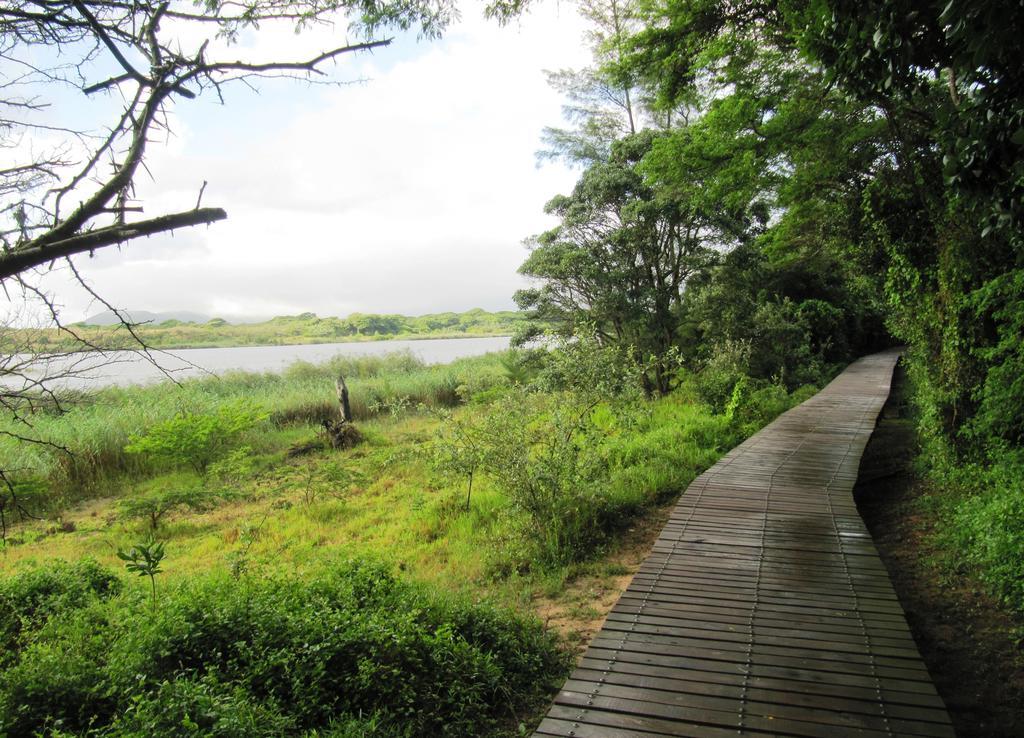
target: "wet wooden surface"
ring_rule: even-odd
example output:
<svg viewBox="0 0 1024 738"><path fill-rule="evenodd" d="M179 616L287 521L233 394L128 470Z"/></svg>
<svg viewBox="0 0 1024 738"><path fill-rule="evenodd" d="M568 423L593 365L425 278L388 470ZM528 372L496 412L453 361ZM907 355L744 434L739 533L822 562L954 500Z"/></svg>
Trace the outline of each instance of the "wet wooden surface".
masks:
<svg viewBox="0 0 1024 738"><path fill-rule="evenodd" d="M729 453L689 486L648 556L556 698L535 735L593 737L784 735L828 738L848 736L954 736L949 718L918 652L886 572L851 496L861 457L889 391L897 353L886 352L858 360L816 396L781 417Z"/></svg>

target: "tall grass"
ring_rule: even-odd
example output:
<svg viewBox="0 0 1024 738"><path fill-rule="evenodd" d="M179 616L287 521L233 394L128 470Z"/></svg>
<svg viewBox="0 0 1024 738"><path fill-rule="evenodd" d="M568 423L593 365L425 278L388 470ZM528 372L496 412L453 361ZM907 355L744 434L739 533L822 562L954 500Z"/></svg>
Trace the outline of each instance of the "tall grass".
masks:
<svg viewBox="0 0 1024 738"><path fill-rule="evenodd" d="M462 359L447 365L428 366L408 352L374 357L338 357L319 365L299 361L282 373L233 372L220 376L146 386L105 388L92 395L82 395L67 405L64 413L42 412L31 416L31 428L7 419L0 423L0 432L43 439L45 444L26 443L10 435L0 437L0 467L19 480L32 480L45 483L51 503L71 502L101 493L119 476L143 476L151 470L147 459L124 453L131 438L181 413L212 413L223 404L244 398L257 403L270 413L270 430L299 425L316 425L339 413L334 381L340 373L346 377L354 417L358 422L389 411L422 405L429 408L450 407L473 394L506 381L498 355Z"/></svg>

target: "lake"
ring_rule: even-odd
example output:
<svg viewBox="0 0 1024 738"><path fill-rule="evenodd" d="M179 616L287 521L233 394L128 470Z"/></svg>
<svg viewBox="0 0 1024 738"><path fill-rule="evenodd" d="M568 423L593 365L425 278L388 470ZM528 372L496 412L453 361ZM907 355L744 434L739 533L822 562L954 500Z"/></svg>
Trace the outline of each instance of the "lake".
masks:
<svg viewBox="0 0 1024 738"><path fill-rule="evenodd" d="M167 379L166 372L177 379L206 374L219 374L232 370L259 372L280 372L296 361L319 363L338 355L355 357L409 351L428 364L444 364L460 358L507 350L511 339L506 336L447 339L389 340L347 343L188 349L150 352L160 368L136 352L109 352L105 355L79 354L62 360L61 366L53 362L45 373L51 375L73 365L69 377L58 382L63 386L75 388L93 388L112 385L144 384Z"/></svg>

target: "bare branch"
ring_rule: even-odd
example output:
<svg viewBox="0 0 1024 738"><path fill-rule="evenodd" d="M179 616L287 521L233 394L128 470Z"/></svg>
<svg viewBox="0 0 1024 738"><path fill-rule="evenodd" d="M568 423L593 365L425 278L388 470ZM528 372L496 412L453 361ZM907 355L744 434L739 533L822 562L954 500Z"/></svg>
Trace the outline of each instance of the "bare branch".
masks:
<svg viewBox="0 0 1024 738"><path fill-rule="evenodd" d="M135 69L123 55L107 33L105 29L97 20L82 0L72 0L73 5L86 20L92 29L107 47L112 54L128 75L143 85L147 85L151 82Z"/></svg>
<svg viewBox="0 0 1024 738"><path fill-rule="evenodd" d="M93 230L58 241L47 241L40 239L29 243L26 247L0 255L0 281L29 269L72 255L179 228L215 222L227 218L226 212L219 208L203 208L181 213L166 215L140 222L119 224Z"/></svg>
<svg viewBox="0 0 1024 738"><path fill-rule="evenodd" d="M389 38L380 40L344 46L320 54L306 61L298 62L274 62L259 64L248 63L239 61L233 62L220 62L199 65L184 78L192 78L202 75L210 75L216 72L240 71L250 73L258 73L278 71L302 71L311 73L324 74L317 68L320 64L344 54L384 47L390 45L394 39Z"/></svg>

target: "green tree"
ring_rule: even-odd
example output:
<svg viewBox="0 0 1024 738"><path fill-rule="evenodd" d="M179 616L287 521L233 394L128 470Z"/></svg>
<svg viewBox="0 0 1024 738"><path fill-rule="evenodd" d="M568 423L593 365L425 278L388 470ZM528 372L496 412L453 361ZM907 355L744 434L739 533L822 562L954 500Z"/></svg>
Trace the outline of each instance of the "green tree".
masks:
<svg viewBox="0 0 1024 738"><path fill-rule="evenodd" d="M534 320L555 326L564 335L572 335L583 324L592 326L599 340L631 347L637 360L662 357L675 345L680 303L688 280L715 260L716 249L737 241L751 225L753 208L735 198L731 203L713 202L708 198L649 186L639 166L660 140L660 133L645 131L614 143L609 161L592 164L582 175L571 195L555 197L545 209L560 218L560 225L530 241L532 252L519 271L540 281L539 286L516 293L516 301ZM671 374L656 360L644 379L647 390L665 393L669 388ZM704 144L695 134L694 147Z"/></svg>
<svg viewBox="0 0 1024 738"><path fill-rule="evenodd" d="M902 118L909 113L925 118L941 150L944 180L957 194L968 199L987 232L1000 231L1020 248L1024 226L1024 74L1020 61L1020 36L1024 23L1024 7L1012 0L949 2L869 1L832 0L812 7L802 39L807 48L845 88Z"/></svg>
<svg viewBox="0 0 1024 738"><path fill-rule="evenodd" d="M441 430L433 444L433 461L435 468L445 474L457 477L465 477L467 481L465 508L470 511L474 480L485 459L486 449L486 440L483 429L480 425L469 418L455 418L449 412L443 419Z"/></svg>
<svg viewBox="0 0 1024 738"><path fill-rule="evenodd" d="M119 510L125 518L145 518L149 525L151 534L155 534L164 516L175 509L186 508L196 511L204 511L210 509L218 498L224 497L224 493L216 494L204 489L173 487L153 491L128 497L119 503Z"/></svg>
<svg viewBox="0 0 1024 738"><path fill-rule="evenodd" d="M129 571L137 574L142 577L149 577L151 584L151 598L152 606L155 612L157 605L157 593L155 581L156 575L163 571L160 567L165 555L165 544L161 542L150 541L146 543L139 543L127 550L121 549L117 550L117 556L125 562L125 568Z"/></svg>
<svg viewBox="0 0 1024 738"><path fill-rule="evenodd" d="M895 316L892 329L911 346L914 372L929 432L960 453L983 458L995 447L1024 443L1024 386L1010 379L1024 366L1024 338L1021 331L1024 294L1024 77L1019 60L1019 39L1024 23L1024 11L1018 3L851 3L834 1L810 14L805 45L837 82L857 97L884 110L901 145L893 166L879 173L869 202L876 224L874 235L887 252L889 271L887 291Z"/></svg>
<svg viewBox="0 0 1024 738"><path fill-rule="evenodd" d="M643 28L627 42L632 50L624 64L655 91L660 105L698 104L705 119L733 117L738 135L751 141L757 169L772 176L763 181L775 217L766 254L806 254L823 247L856 267L846 278L850 292L870 299L884 288L891 333L907 344L928 434L966 454L985 455L988 443L1019 444L1021 433L1015 419L1024 416L1024 387L1006 379L1024 362L1019 313L1022 303L1021 199L1024 102L1018 43L1024 10L1011 3L927 3L831 0L809 4L739 3L699 0L685 4L656 2L644 4ZM667 187L689 181L687 157L653 158L645 171L652 186Z"/></svg>
<svg viewBox="0 0 1024 738"><path fill-rule="evenodd" d="M583 0L579 5L581 15L590 22L586 37L594 58L594 64L581 69L564 69L547 73L549 85L564 96L563 117L572 124L571 128L549 127L544 130L544 141L547 148L538 153L541 159L562 159L570 163L584 166L609 160L612 142L625 136L635 134L651 119L651 111L646 107L643 92L638 88L629 72L617 71L625 50L624 44L630 33L637 29L637 9L635 0Z"/></svg>

